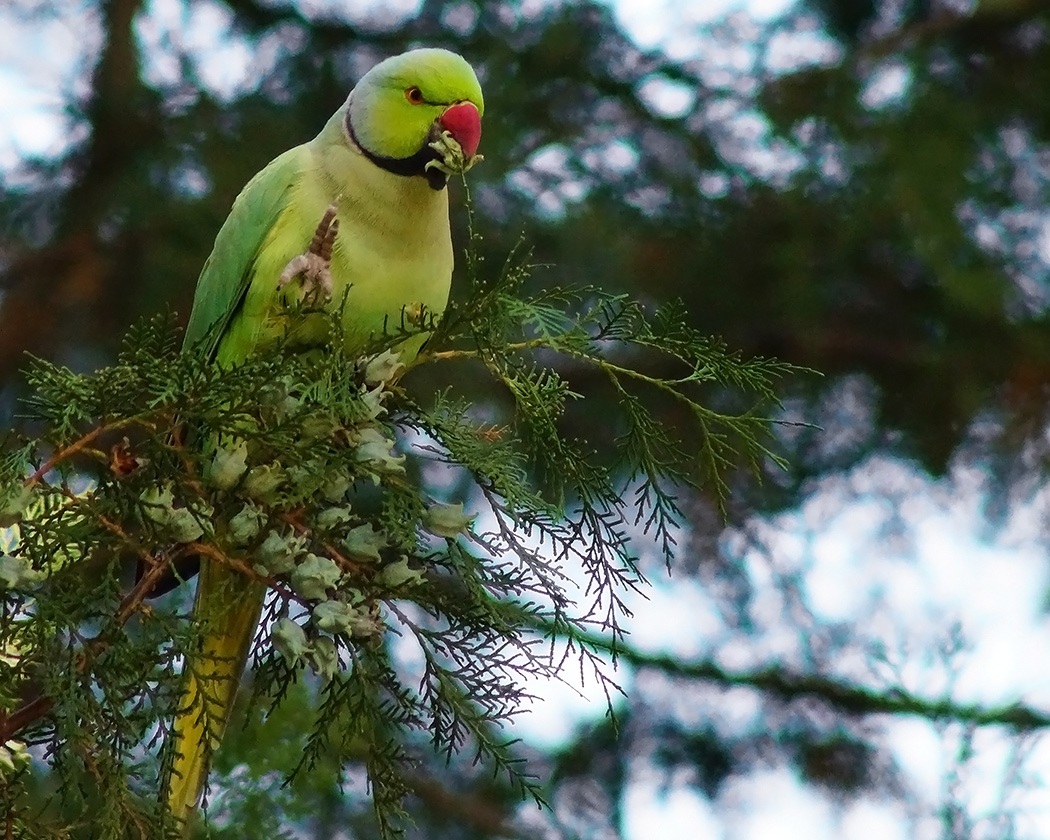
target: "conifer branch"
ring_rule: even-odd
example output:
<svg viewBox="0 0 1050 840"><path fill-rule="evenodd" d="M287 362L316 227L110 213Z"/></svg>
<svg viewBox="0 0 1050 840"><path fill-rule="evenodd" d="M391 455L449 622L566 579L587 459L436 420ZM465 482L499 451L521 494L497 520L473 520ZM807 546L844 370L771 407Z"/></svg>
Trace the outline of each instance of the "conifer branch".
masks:
<svg viewBox="0 0 1050 840"><path fill-rule="evenodd" d="M244 581L271 593L254 656L257 691L275 711L302 677L317 687L316 720L294 773L307 773L320 762L365 761L381 835L398 835L413 762L408 737L423 731L437 755L465 753L502 775L521 796L543 803L542 789L498 730L528 698L524 678L556 679L570 663L598 682L610 705L620 689L605 670L605 652L633 655L626 643L627 594L647 585L637 560L639 540L654 540L670 564L682 522L682 494L729 491L725 471L776 459L762 440L770 423L755 406L775 403L774 380L792 369L767 360L743 360L690 329L676 308L647 313L635 302L594 289L523 292L529 269L519 253L493 278L480 276L481 258L467 260L474 294L440 320L405 321L364 355L335 341L325 354L277 344L236 366L219 368L180 350L170 319L154 319L133 329L115 365L86 376L36 360L28 374L35 393L28 407L46 434L10 445L0 468L0 535L5 589L0 590L0 685L33 686L30 700L1 694L0 736L57 743L54 766L68 784L93 784L116 798L111 814L133 831L141 811L118 768L131 768L170 724L170 686L200 636L177 603L144 602L173 563L195 557L236 570ZM433 336L414 366L473 359L514 401L506 416L477 418L477 407L446 391L421 404L397 381L402 364L391 347L424 331ZM602 371L616 399L616 453L598 453L562 431L569 406L585 398L549 360L553 356ZM737 415L708 406L703 391L745 394L753 404ZM676 431L658 418L660 398L686 407L693 428ZM394 642L415 647L418 673L405 673L391 661ZM462 475L458 499L431 482L434 467ZM648 372L642 363L654 354L682 367L670 378ZM124 583L119 570L129 556L143 569L135 584ZM549 645L532 631L538 625L569 641L568 649ZM107 454L95 447L117 431L129 436Z"/></svg>

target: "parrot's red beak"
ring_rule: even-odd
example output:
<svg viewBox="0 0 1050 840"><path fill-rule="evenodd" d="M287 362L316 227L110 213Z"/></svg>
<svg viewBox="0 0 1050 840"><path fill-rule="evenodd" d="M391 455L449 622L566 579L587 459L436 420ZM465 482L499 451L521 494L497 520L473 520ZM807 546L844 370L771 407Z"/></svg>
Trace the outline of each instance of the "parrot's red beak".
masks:
<svg viewBox="0 0 1050 840"><path fill-rule="evenodd" d="M470 102L461 102L451 106L444 111L438 120L442 128L448 131L460 146L468 160L476 154L480 141L481 135L481 126L480 115L476 106Z"/></svg>

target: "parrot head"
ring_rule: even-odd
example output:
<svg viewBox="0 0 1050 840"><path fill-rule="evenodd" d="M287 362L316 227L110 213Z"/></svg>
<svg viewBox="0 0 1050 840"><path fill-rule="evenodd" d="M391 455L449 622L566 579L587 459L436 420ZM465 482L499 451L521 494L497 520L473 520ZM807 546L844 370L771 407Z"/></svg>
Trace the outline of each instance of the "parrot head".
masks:
<svg viewBox="0 0 1050 840"><path fill-rule="evenodd" d="M447 132L459 147L467 164L475 157L480 140L484 102L477 76L468 62L459 55L443 49L428 48L413 50L384 60L365 74L351 92L345 108L344 131L348 142L356 146L375 164L398 175L426 177L433 189L444 188L447 175L442 171L426 165L443 159L441 153L431 146Z"/></svg>

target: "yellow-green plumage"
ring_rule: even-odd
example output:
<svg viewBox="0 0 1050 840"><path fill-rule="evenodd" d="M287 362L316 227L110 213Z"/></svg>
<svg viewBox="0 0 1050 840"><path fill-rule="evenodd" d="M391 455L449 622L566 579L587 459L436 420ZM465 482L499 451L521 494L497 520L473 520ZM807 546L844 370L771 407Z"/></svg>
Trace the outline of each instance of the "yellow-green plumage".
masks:
<svg viewBox="0 0 1050 840"><path fill-rule="evenodd" d="M417 50L386 60L363 77L346 102L314 140L282 154L257 175L238 196L199 279L185 341L222 365L234 365L284 333L282 297L301 293L297 282L278 290L278 278L291 260L306 250L326 209L334 203L340 227L331 257L332 306L344 305L343 329L352 346L382 332L386 323L398 325L404 308L420 306L439 314L447 302L453 263L446 190L437 188L420 172L397 174L384 167L425 149L433 128L456 103L473 103L479 119L484 107L476 75L464 59L445 50ZM259 618L266 591L223 564L203 557L195 607L202 634L201 648L187 658L180 713L175 722L163 796L170 816L185 826L200 797L213 753L225 729ZM323 334L296 336L306 343L325 341ZM420 90L423 103L412 103L409 90ZM353 138L344 126L349 109Z"/></svg>

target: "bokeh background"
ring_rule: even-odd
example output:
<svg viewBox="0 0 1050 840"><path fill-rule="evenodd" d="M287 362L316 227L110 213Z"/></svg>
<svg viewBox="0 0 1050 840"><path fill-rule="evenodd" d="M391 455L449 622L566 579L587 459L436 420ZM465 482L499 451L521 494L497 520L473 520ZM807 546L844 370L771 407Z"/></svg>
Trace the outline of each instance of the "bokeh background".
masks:
<svg viewBox="0 0 1050 840"><path fill-rule="evenodd" d="M781 420L775 445L791 466L737 481L726 520L705 497L688 498L674 567L639 543L651 590L632 600L631 646L616 666L615 724L594 686L533 685L537 700L513 728L521 754L548 785L550 812L521 802L466 758L425 762L412 782L413 837L440 838L1037 838L1050 836L1050 635L1047 630L1050 421L1050 9L1041 0L611 0L604 2L425 0L7 0L0 8L0 425L17 426L26 352L88 371L111 360L123 332L136 318L168 307L187 314L197 273L235 194L273 156L313 135L369 65L413 45L447 45L476 66L485 91L484 163L469 174L486 256L498 265L522 235L535 251L535 284L599 284L653 304L681 297L695 324L748 355L770 355L823 372L783 381ZM306 712L294 702L264 726L255 711L223 748L211 797L213 836L374 837L362 777L327 769L282 788ZM613 439L597 391L570 431L599 445ZM575 390L591 390L583 371L565 370ZM461 245L465 218L454 212Z"/></svg>

